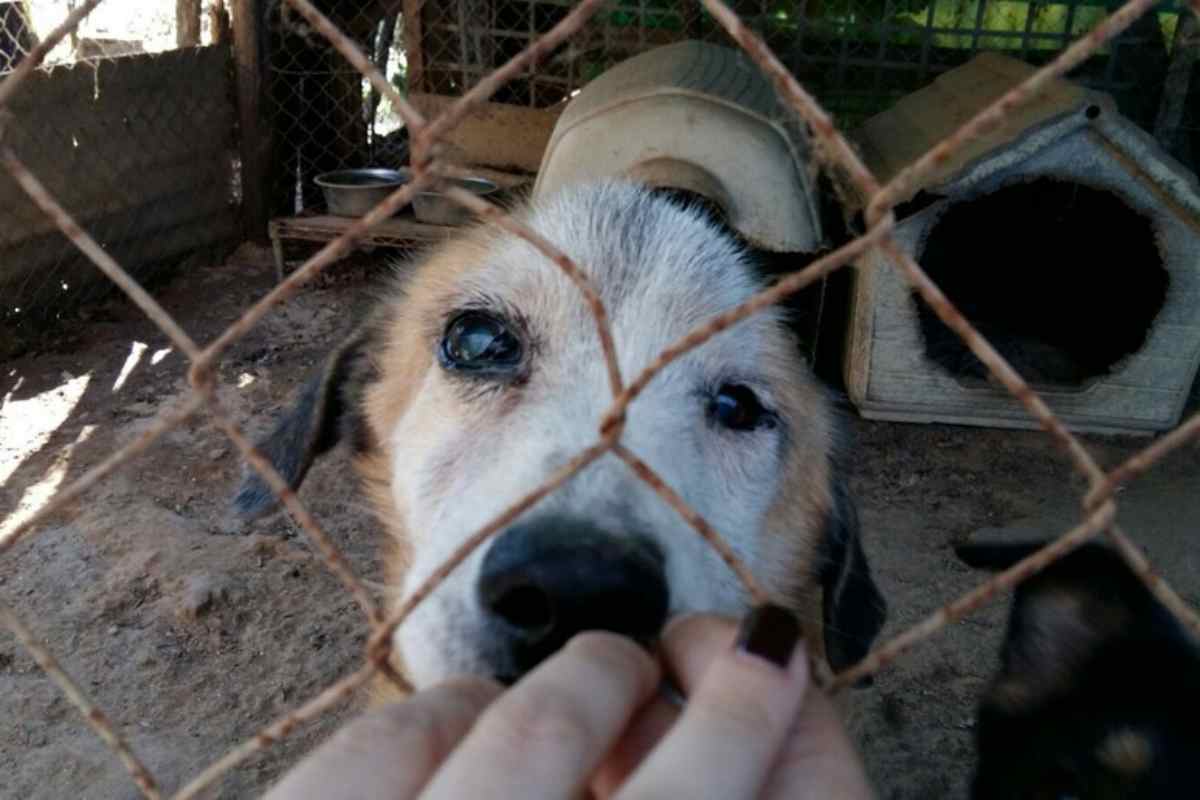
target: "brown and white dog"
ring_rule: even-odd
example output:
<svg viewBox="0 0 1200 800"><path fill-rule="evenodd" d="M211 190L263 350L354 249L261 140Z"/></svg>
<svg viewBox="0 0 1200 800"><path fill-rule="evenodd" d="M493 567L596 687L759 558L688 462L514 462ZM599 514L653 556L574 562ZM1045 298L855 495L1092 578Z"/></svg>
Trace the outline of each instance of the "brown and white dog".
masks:
<svg viewBox="0 0 1200 800"><path fill-rule="evenodd" d="M409 264L374 316L335 350L259 446L293 487L299 487L314 458L346 439L389 540L386 577L400 603L473 533L593 442L611 396L595 324L579 289L530 244L493 226L478 226ZM836 670L863 657L885 621L885 606L861 546L855 511L837 462L835 412L804 362L783 310L769 307L669 365L631 406L622 442L657 472L726 539L771 593L802 615L811 647ZM489 541L445 579L396 634L395 667L419 688L464 672L513 681L582 629L607 629L650 641L673 614L704 611L737 614L750 603L744 588L708 544L615 456L605 455ZM516 212L525 223L570 255L591 278L608 311L623 376L634 376L667 346L717 314L742 303L767 284L745 249L701 211L629 182L603 181L564 189ZM254 517L276 503L257 474L247 474L235 501L239 512Z"/></svg>

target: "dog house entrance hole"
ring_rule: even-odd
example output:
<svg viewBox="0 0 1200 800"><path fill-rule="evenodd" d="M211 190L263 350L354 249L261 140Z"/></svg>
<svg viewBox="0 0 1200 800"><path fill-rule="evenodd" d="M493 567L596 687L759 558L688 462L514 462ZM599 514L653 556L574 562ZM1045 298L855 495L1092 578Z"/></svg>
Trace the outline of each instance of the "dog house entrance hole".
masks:
<svg viewBox="0 0 1200 800"><path fill-rule="evenodd" d="M1109 372L1117 362L1141 349L1166 296L1168 279L1151 220L1131 208L1111 192L1064 180L1041 178L1012 185L975 199L951 204L934 224L918 260L944 293L1026 380L1037 384L1076 389ZM967 383L987 379L987 369L914 291L925 354L942 369Z"/></svg>

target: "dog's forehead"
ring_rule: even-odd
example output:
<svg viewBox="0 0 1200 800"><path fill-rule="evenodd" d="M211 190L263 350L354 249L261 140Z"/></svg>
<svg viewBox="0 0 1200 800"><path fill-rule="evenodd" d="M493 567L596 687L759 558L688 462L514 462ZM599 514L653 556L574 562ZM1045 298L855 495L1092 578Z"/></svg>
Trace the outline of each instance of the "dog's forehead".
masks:
<svg viewBox="0 0 1200 800"><path fill-rule="evenodd" d="M763 286L740 246L698 212L684 207L628 183L609 183L569 189L532 207L523 221L566 254L588 278L605 305L619 350L635 345L639 349L661 348L749 298ZM585 332L594 327L586 299L569 277L525 239L504 233L492 240L481 265L464 278L464 290L500 301L551 334ZM739 325L736 334L705 346L706 351L749 348L779 325L777 312L769 310Z"/></svg>

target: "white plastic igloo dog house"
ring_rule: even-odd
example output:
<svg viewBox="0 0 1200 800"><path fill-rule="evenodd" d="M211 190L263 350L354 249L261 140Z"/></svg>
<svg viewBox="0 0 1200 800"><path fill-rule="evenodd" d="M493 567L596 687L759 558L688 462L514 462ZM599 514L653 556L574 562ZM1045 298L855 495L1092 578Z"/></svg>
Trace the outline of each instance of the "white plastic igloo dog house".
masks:
<svg viewBox="0 0 1200 800"><path fill-rule="evenodd" d="M1166 429L1178 422L1200 359L1200 190L1195 177L1164 153L1148 135L1118 114L1107 97L1058 80L995 131L951 158L897 208L897 241L1074 431L1145 433ZM856 267L845 366L848 395L867 418L1025 428L1037 425L912 290L898 267L876 251ZM1032 67L1002 56L985 53L868 121L857 137L866 162L883 181L888 180L1032 71Z"/></svg>
<svg viewBox="0 0 1200 800"><path fill-rule="evenodd" d="M780 103L769 80L742 50L689 40L651 49L617 64L588 83L562 111L546 147L534 191L535 195L551 194L564 185L620 175L655 187L681 189L717 205L730 226L755 246L774 252L811 253L825 246L813 180L808 171L809 147L806 135Z"/></svg>

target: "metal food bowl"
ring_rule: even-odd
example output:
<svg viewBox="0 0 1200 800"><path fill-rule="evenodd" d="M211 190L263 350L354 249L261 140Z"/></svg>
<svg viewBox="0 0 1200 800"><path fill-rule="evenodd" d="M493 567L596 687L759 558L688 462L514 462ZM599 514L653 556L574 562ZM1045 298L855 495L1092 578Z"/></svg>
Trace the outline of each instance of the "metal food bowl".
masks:
<svg viewBox="0 0 1200 800"><path fill-rule="evenodd" d="M336 216L361 217L410 179L409 171L378 168L360 168L332 171L317 176L314 181L323 191L329 213Z"/></svg>
<svg viewBox="0 0 1200 800"><path fill-rule="evenodd" d="M413 203L415 217L420 221L432 224L447 225L461 225L470 222L473 216L472 212L441 192L433 190L418 192ZM490 195L498 191L500 187L495 183L482 177L446 179L446 183L480 196Z"/></svg>

